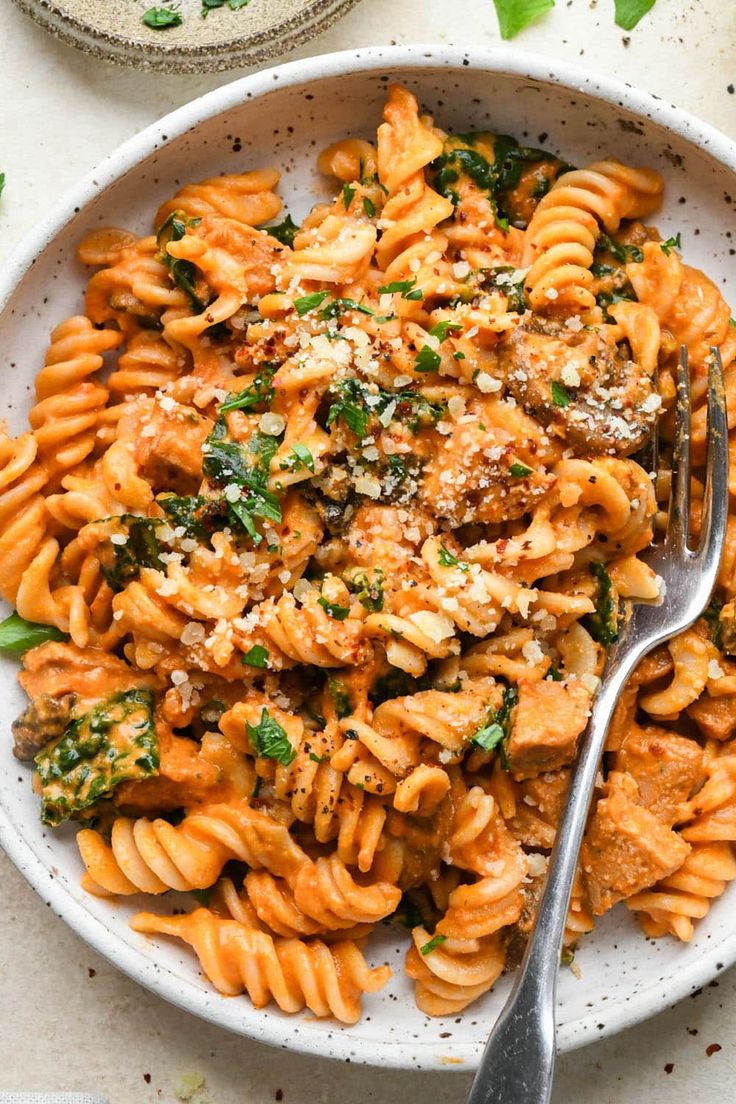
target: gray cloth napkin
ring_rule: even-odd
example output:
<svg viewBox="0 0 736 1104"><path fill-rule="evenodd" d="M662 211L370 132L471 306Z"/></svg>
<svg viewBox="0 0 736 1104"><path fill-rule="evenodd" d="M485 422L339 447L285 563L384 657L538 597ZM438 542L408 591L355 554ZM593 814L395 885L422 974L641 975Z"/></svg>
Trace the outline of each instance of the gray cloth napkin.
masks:
<svg viewBox="0 0 736 1104"><path fill-rule="evenodd" d="M66 1092L54 1093L24 1093L4 1092L0 1091L0 1104L109 1104L108 1100L99 1096L83 1093Z"/></svg>

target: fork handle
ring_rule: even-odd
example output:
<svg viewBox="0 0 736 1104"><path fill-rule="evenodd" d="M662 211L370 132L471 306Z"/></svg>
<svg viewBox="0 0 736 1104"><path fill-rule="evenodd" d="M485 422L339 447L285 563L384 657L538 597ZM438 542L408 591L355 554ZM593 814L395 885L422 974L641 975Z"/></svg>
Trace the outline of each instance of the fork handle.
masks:
<svg viewBox="0 0 736 1104"><path fill-rule="evenodd" d="M615 705L626 681L646 649L622 649L609 654L600 692L593 705L590 720L581 744L576 767L550 859L546 884L535 922L515 984L490 1036L466 1104L548 1104L551 1096L555 1058L555 998L557 973L569 906L583 835L606 737Z"/></svg>

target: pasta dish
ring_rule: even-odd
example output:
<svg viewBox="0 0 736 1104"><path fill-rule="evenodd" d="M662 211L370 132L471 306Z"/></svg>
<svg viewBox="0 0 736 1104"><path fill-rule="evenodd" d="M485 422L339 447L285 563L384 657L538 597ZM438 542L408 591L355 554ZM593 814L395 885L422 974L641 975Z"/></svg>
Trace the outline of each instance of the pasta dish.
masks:
<svg viewBox="0 0 736 1104"><path fill-rule="evenodd" d="M575 754L618 622L619 599L662 601L660 581L641 558L666 511L675 367L683 344L690 360L694 460L704 460L709 347L720 347L729 394L736 384L736 327L715 283L682 261L679 235L665 239L648 221L662 203L659 174L606 158L581 168L501 134L445 134L399 85L391 86L375 142L349 136L321 152L317 167L334 182L334 200L316 205L300 225L280 215L277 170L259 169L186 184L156 212L150 236L98 228L79 244L78 259L92 268L82 313L58 324L36 382L28 432L0 436L0 593L17 610L0 627L0 644L24 655L19 680L30 702L13 724L14 754L31 764L44 825L75 821L85 889L101 897L147 894L132 922L137 932L180 938L196 952L203 972L222 993L352 1023L363 997L388 982L390 967L370 964L370 931L388 921L407 932L406 970L426 1015L457 1015L518 962L530 931ZM613 720L568 917L565 958L604 912L623 901L647 935L685 939L736 874L736 707L736 520L731 519L717 599L700 622L647 657L630 681ZM645 450L656 430L661 440L659 471L650 471Z"/></svg>

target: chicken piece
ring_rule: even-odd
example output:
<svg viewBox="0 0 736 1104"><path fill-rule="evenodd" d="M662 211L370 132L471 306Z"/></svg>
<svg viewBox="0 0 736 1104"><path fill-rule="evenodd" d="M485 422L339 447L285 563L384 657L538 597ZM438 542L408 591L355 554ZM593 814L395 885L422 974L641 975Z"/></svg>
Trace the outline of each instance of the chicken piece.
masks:
<svg viewBox="0 0 736 1104"><path fill-rule="evenodd" d="M548 772L519 783L518 789L520 799L517 803L515 815L507 822L514 837L526 847L550 849L554 842L556 827L564 805L569 784L570 772L569 767L558 771Z"/></svg>
<svg viewBox="0 0 736 1104"><path fill-rule="evenodd" d="M173 734L169 726L158 720L156 729L159 745L160 763L158 773L153 776L120 784L114 795L115 804L129 814L140 815L153 810L167 810L226 800L232 796L218 766L202 757L200 745L193 740Z"/></svg>
<svg viewBox="0 0 736 1104"><path fill-rule="evenodd" d="M65 694L76 693L80 700L80 714L90 707L85 702L94 703L116 692L129 690L136 687L153 688L158 684L155 676L143 674L135 670L113 654L92 648L80 648L72 644L49 642L26 652L18 681L30 699L34 700L43 695L53 698L60 698Z"/></svg>
<svg viewBox="0 0 736 1104"><path fill-rule="evenodd" d="M659 405L651 378L628 356L625 346L617 347L604 331L586 327L576 331L556 319L533 316L513 330L498 346L498 367L510 392L525 409L561 438L590 452L628 455L640 449L653 430Z"/></svg>
<svg viewBox="0 0 736 1104"><path fill-rule="evenodd" d="M581 864L593 915L601 915L618 902L652 885L671 874L681 866L690 851L689 844L659 820L652 812L641 805L638 784L630 775L614 772L609 776L604 797L600 799L588 826L581 853Z"/></svg>
<svg viewBox="0 0 736 1104"><path fill-rule="evenodd" d="M728 655L736 655L736 599L732 599L722 607L719 616L719 621L723 651Z"/></svg>
<svg viewBox="0 0 736 1104"><path fill-rule="evenodd" d="M198 413L194 408L187 405L176 405L173 410L165 410L157 402L145 424L146 435L139 434L136 443L136 457L141 473L152 485L156 491L173 491L180 495L197 494L202 480L202 446L212 429L212 421Z"/></svg>
<svg viewBox="0 0 736 1104"><path fill-rule="evenodd" d="M14 741L13 753L20 761L30 761L52 740L61 736L72 718L72 710L76 699L74 694L66 694L59 698L43 694L33 700L28 706L12 723L12 729Z"/></svg>
<svg viewBox="0 0 736 1104"><path fill-rule="evenodd" d="M736 698L728 696L712 698L707 691L686 709L687 715L693 720L702 734L708 738L724 741L730 739L736 731Z"/></svg>
<svg viewBox="0 0 736 1104"><path fill-rule="evenodd" d="M586 726L590 711L591 694L578 679L564 682L521 680L518 685L519 699L514 714L507 751L512 773L516 780L529 779L543 772L556 770L572 761L575 753L577 738Z"/></svg>
<svg viewBox="0 0 736 1104"><path fill-rule="evenodd" d="M692 794L705 780L702 749L695 741L654 726L641 727L633 726L615 757L616 770L628 773L635 779L639 790L638 802L670 827L675 822L678 806L689 799Z"/></svg>

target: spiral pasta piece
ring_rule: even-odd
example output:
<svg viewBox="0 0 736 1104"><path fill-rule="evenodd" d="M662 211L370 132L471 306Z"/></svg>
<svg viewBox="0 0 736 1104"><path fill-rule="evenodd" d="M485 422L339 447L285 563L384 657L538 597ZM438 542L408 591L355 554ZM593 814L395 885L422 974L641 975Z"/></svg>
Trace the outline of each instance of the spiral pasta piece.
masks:
<svg viewBox="0 0 736 1104"><path fill-rule="evenodd" d="M369 969L356 943L348 941L327 945L318 941L310 942L287 939L274 939L265 933L247 929L235 921L217 917L207 909L199 909L188 916L164 917L140 912L131 922L135 930L149 934L168 934L180 938L193 947L205 974L220 992L232 996L246 991L255 1007L265 1007L271 999L284 1011L294 1013L306 1007L317 1017L333 1016L344 1023L355 1023L360 1015L360 994L379 990L389 979L391 970L386 966Z"/></svg>

